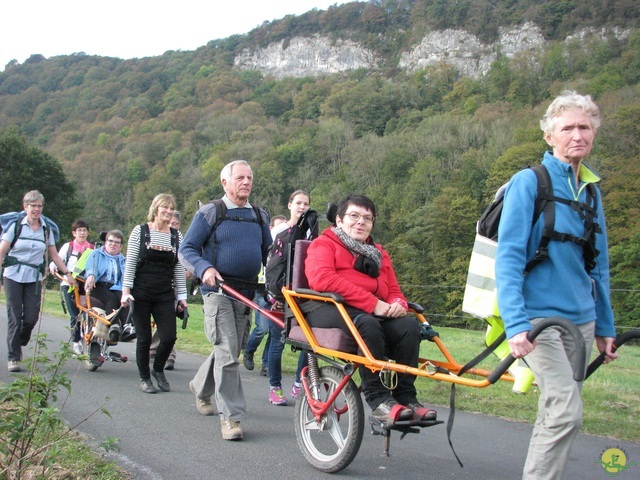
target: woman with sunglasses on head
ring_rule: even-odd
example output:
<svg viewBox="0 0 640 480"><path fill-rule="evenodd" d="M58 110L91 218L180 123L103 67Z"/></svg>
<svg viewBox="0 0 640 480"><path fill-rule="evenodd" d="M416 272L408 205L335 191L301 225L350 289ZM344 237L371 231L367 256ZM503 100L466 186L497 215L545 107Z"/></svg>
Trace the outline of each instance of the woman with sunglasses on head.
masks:
<svg viewBox="0 0 640 480"><path fill-rule="evenodd" d="M400 289L389 256L380 244L375 244L370 234L375 221L376 210L373 202L364 195L351 195L339 202L334 225L322 233L309 247L305 264L305 271L310 287L314 290L322 292L335 292L344 298L346 308L367 347L376 359L391 358L402 364L417 367L420 342L419 324L416 318L407 316L408 304ZM378 372L360 367L364 397L372 410L372 415L383 424L391 424L399 420L436 420L437 412L418 403L414 384L415 376L408 374L398 374L397 388L390 390L382 383ZM335 305L323 302L315 302L308 310L307 319L312 327L339 328L351 334Z"/></svg>

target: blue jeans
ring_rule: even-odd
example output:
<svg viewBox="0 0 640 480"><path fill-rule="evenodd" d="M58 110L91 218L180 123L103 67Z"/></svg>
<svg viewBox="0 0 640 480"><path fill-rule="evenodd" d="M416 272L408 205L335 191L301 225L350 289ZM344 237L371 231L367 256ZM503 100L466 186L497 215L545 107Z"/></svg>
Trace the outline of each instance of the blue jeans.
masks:
<svg viewBox="0 0 640 480"><path fill-rule="evenodd" d="M308 353L304 351L300 351L295 376L295 382L300 383L301 383L301 373L304 368L304 367L308 366Z"/></svg>
<svg viewBox="0 0 640 480"><path fill-rule="evenodd" d="M256 310L255 312L255 326L250 335L245 350L246 353L252 354L256 351L266 334L269 333L269 328L270 320ZM266 342L262 357L262 365L265 366L267 365L271 335L269 335ZM261 295L256 294L253 301L261 307L266 307L266 303Z"/></svg>
<svg viewBox="0 0 640 480"><path fill-rule="evenodd" d="M285 344L282 340L281 335L283 329L278 326L274 322L270 322L269 329L270 342L269 345L268 368L270 387L281 387L282 373L282 354Z"/></svg>

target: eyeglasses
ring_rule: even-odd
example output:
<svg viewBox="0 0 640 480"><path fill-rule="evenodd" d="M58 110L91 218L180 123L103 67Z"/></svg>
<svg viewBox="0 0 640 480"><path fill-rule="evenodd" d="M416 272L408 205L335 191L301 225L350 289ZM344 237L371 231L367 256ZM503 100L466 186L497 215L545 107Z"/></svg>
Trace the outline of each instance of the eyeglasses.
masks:
<svg viewBox="0 0 640 480"><path fill-rule="evenodd" d="M122 244L122 242L118 240L115 240L110 239L106 240L106 243L110 243L113 244L118 245Z"/></svg>
<svg viewBox="0 0 640 480"><path fill-rule="evenodd" d="M355 223L356 223L362 218L364 222L364 223L371 224L374 222L375 218L373 215L362 215L356 212L351 212L344 214L348 217Z"/></svg>
<svg viewBox="0 0 640 480"><path fill-rule="evenodd" d="M29 207L33 209L41 209L43 208L43 204L28 204Z"/></svg>

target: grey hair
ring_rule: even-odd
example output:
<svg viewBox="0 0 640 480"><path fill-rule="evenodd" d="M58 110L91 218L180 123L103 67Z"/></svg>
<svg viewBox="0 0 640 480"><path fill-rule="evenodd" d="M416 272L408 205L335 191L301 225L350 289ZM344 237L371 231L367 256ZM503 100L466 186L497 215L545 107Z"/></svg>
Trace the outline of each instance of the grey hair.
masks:
<svg viewBox="0 0 640 480"><path fill-rule="evenodd" d="M540 127L544 133L552 133L555 125L555 121L565 110L577 108L582 109L585 114L590 117L592 125L595 131L601 126L601 120L599 110L597 106L589 95L584 96L574 91L564 90L549 106L546 112L540 122Z"/></svg>
<svg viewBox="0 0 640 480"><path fill-rule="evenodd" d="M246 160L236 160L231 162L224 166L220 173L220 177L221 181L226 180L227 182L231 180L233 168L239 164L243 164L247 166L252 173L252 171L250 166Z"/></svg>
<svg viewBox="0 0 640 480"><path fill-rule="evenodd" d="M173 215L173 217L178 218L176 219L181 220L181 214L178 210L174 210Z"/></svg>
<svg viewBox="0 0 640 480"><path fill-rule="evenodd" d="M33 190L26 193L23 198L23 206L26 206L31 204L37 201L40 201L44 203L44 196L37 190Z"/></svg>

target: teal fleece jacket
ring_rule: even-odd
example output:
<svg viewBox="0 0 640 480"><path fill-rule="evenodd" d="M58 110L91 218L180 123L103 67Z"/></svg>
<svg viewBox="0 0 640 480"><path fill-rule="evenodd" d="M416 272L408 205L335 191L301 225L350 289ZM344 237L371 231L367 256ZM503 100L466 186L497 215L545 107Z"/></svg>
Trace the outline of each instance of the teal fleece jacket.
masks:
<svg viewBox="0 0 640 480"><path fill-rule="evenodd" d="M578 325L596 320L596 336L615 337L614 319L610 301L610 285L608 247L605 221L600 192L597 196L597 217L602 233L597 234L596 247L599 252L596 267L588 274L584 268L583 248L575 243L550 240L549 245L549 258L537 266L527 276L523 274L525 266L534 256L539 245L544 224L544 212L532 227L534 206L537 190L536 174L529 168L514 175L507 186L499 230L499 238L496 259L496 279L498 307L505 324L507 339L532 328L530 319L563 316ZM583 164L580 170L580 187L576 189L572 167L562 162L547 151L542 163L549 171L555 196L587 202L586 183L596 183L600 179ZM555 230L580 237L584 236L584 225L578 214L566 205L556 202Z"/></svg>

